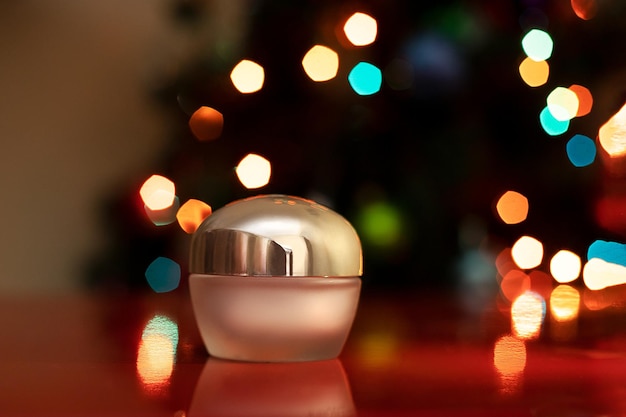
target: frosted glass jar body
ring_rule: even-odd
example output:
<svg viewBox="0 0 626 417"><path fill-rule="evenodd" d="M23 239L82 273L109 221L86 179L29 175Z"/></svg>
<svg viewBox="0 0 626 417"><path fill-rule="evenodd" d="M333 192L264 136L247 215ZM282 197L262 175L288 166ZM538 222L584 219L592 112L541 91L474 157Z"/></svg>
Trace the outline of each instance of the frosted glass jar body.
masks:
<svg viewBox="0 0 626 417"><path fill-rule="evenodd" d="M191 299L200 334L210 355L224 359L257 362L285 362L333 359L339 355L348 336L356 313L360 293L361 281L360 277L310 277L234 276L199 274L191 274L189 280Z"/></svg>

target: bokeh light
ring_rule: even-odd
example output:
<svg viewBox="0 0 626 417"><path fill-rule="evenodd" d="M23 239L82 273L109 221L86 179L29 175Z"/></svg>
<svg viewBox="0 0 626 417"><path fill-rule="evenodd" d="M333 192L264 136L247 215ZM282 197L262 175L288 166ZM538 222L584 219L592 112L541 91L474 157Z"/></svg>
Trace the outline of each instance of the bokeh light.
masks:
<svg viewBox="0 0 626 417"><path fill-rule="evenodd" d="M150 209L147 205L144 205L144 210L147 216L152 222L155 226L163 226L168 225L176 221L176 214L180 206L179 198L176 195L173 202L170 206L159 210L154 210Z"/></svg>
<svg viewBox="0 0 626 417"><path fill-rule="evenodd" d="M550 299L550 309L552 317L559 322L570 321L574 319L578 316L580 303L580 294L578 290L569 285L558 285L552 292Z"/></svg>
<svg viewBox="0 0 626 417"><path fill-rule="evenodd" d="M237 90L245 94L257 92L263 87L265 76L263 67L257 63L249 60L242 60L234 67L230 75L231 81Z"/></svg>
<svg viewBox="0 0 626 417"><path fill-rule="evenodd" d="M243 186L249 189L254 189L262 187L268 184L271 176L271 164L267 159L259 155L251 153L245 156L239 163L236 168L236 174Z"/></svg>
<svg viewBox="0 0 626 417"><path fill-rule="evenodd" d="M599 129L599 133L598 135L600 144L610 157L619 157L626 154L626 104L615 114Z"/></svg>
<svg viewBox="0 0 626 417"><path fill-rule="evenodd" d="M158 257L148 266L145 272L145 276L149 285L155 292L160 293L168 292L174 290L179 286L181 275L181 269L178 263L166 257Z"/></svg>
<svg viewBox="0 0 626 417"><path fill-rule="evenodd" d="M355 92L360 95L371 95L376 93L380 90L382 83L382 73L380 69L374 65L366 62L360 62L355 65L348 75L348 81Z"/></svg>
<svg viewBox="0 0 626 417"><path fill-rule="evenodd" d="M580 85L574 84L569 87L569 90L573 91L577 96L579 104L577 114L576 112L576 117L581 117L586 115L590 113L593 106L593 97L589 89Z"/></svg>
<svg viewBox="0 0 626 417"><path fill-rule="evenodd" d="M550 35L545 31L538 29L532 29L522 38L522 47L526 55L534 61L545 61L551 57L553 49L553 41Z"/></svg>
<svg viewBox="0 0 626 417"><path fill-rule="evenodd" d="M550 69L548 62L544 60L540 61L536 61L528 57L526 57L519 66L519 73L523 81L530 87L538 87L544 85L547 81L549 77Z"/></svg>
<svg viewBox="0 0 626 417"><path fill-rule="evenodd" d="M174 202L176 196L175 191L175 184L167 178L159 175L153 175L144 182L140 190L140 195L145 206L152 210L161 210L170 207Z"/></svg>
<svg viewBox="0 0 626 417"><path fill-rule="evenodd" d="M377 34L377 21L371 16L367 14L359 12L355 12L351 17L349 17L344 25L344 32L348 40L355 46L365 46L371 44L375 41Z"/></svg>
<svg viewBox="0 0 626 417"><path fill-rule="evenodd" d="M550 262L550 271L555 280L560 283L567 283L576 280L579 276L581 271L582 265L580 257L576 254L568 250L559 250L552 258Z"/></svg>
<svg viewBox="0 0 626 417"><path fill-rule="evenodd" d="M504 193L498 200L496 204L496 211L504 223L509 224L517 224L523 222L527 218L529 207L528 199L525 196L518 192L509 190Z"/></svg>
<svg viewBox="0 0 626 417"><path fill-rule="evenodd" d="M592 164L596 158L597 150L595 142L590 138L580 134L576 134L566 143L566 150L568 158L574 167L584 167Z"/></svg>
<svg viewBox="0 0 626 417"><path fill-rule="evenodd" d="M590 260L594 258L599 258L607 262L621 265L626 267L626 244L610 241L597 240L590 244L587 251L587 259Z"/></svg>
<svg viewBox="0 0 626 417"><path fill-rule="evenodd" d="M506 335L499 338L494 345L494 353L493 362L496 369L500 374L509 376L521 373L525 369L526 363L526 348L524 342L510 335Z"/></svg>
<svg viewBox="0 0 626 417"><path fill-rule="evenodd" d="M201 141L209 141L218 138L221 134L223 129L224 121L222 113L208 106L200 106L191 116L188 123L191 131L196 138Z"/></svg>
<svg viewBox="0 0 626 417"><path fill-rule="evenodd" d="M557 87L551 91L547 98L547 106L550 112L557 121L569 121L577 115L579 105L577 93L565 87Z"/></svg>
<svg viewBox="0 0 626 417"><path fill-rule="evenodd" d="M539 336L542 324L545 317L546 309L546 304L544 298L540 295L532 291L526 291L515 299L511 306L511 311L512 329L516 337L523 339L533 339Z"/></svg>
<svg viewBox="0 0 626 417"><path fill-rule="evenodd" d="M501 293L508 301L513 302L518 297L529 290L531 285L530 278L525 272L518 269L511 269L503 276L500 282L500 289Z"/></svg>
<svg viewBox="0 0 626 417"><path fill-rule="evenodd" d="M539 118L541 125L544 130L548 135L555 136L560 135L564 133L568 130L570 124L569 120L561 121L556 119L552 114L547 106L541 111Z"/></svg>
<svg viewBox="0 0 626 417"><path fill-rule="evenodd" d="M313 81L320 82L327 81L334 78L338 72L339 64L339 58L337 53L330 48L322 45L315 45L306 53L302 60L302 65L305 72Z"/></svg>
<svg viewBox="0 0 626 417"><path fill-rule="evenodd" d="M573 10L577 17L584 20L589 20L595 17L597 13L598 9L597 0L571 0L571 6Z"/></svg>
<svg viewBox="0 0 626 417"><path fill-rule="evenodd" d="M136 365L137 374L145 389L149 392L158 392L169 384L175 362L176 352L178 341L178 326L170 319L161 315L155 315L145 327L138 347Z"/></svg>
<svg viewBox="0 0 626 417"><path fill-rule="evenodd" d="M618 285L626 284L626 266L621 265L605 261L600 258L595 258L588 260L583 269L583 279L587 288L594 291Z"/></svg>
<svg viewBox="0 0 626 417"><path fill-rule="evenodd" d="M522 269L531 269L540 265L543 258L543 244L535 238L528 236L522 236L513 244L511 251L512 258L518 267Z"/></svg>
<svg viewBox="0 0 626 417"><path fill-rule="evenodd" d="M385 201L376 201L363 206L357 215L356 224L359 234L365 243L371 245L382 248L389 248L394 246L400 240L403 228L404 227L401 213L395 206Z"/></svg>
<svg viewBox="0 0 626 417"><path fill-rule="evenodd" d="M186 233L190 234L194 233L200 224L213 212L209 205L199 200L194 199L190 199L182 205L176 214L176 218L180 226Z"/></svg>

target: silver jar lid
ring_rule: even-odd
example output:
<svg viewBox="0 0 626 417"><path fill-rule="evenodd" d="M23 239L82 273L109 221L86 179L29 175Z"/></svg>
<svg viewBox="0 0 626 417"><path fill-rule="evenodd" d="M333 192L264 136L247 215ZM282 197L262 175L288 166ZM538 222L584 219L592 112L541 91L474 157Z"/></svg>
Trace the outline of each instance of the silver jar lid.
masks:
<svg viewBox="0 0 626 417"><path fill-rule="evenodd" d="M190 259L190 272L200 274L246 276L284 276L353 277L362 275L362 254L360 241L356 232L347 220L332 210L313 201L297 197L282 195L262 195L233 202L217 210L200 225L192 237Z"/></svg>

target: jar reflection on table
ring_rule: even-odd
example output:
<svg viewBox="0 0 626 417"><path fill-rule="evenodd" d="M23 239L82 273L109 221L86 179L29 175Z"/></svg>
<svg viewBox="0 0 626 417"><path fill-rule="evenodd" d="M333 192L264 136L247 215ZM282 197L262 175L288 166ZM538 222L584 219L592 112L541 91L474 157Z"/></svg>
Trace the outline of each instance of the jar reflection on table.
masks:
<svg viewBox="0 0 626 417"><path fill-rule="evenodd" d="M209 415L224 416L271 416L275 417L288 416L355 416L356 412L348 380L340 361L336 359L323 361L284 363L248 363L227 361L213 358L209 358L198 381L187 417L197 417Z"/></svg>

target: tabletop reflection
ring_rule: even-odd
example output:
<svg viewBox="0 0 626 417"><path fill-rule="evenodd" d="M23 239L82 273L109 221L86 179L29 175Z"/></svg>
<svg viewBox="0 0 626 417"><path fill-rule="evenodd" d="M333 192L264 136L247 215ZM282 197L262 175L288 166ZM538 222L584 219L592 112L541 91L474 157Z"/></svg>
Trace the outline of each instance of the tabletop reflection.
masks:
<svg viewBox="0 0 626 417"><path fill-rule="evenodd" d="M234 362L209 358L206 363L196 386L189 411L188 417L213 416L244 416L248 417L261 416L341 416L346 417L356 415L354 404L349 383L340 360L335 359L324 361L288 363L252 363Z"/></svg>

